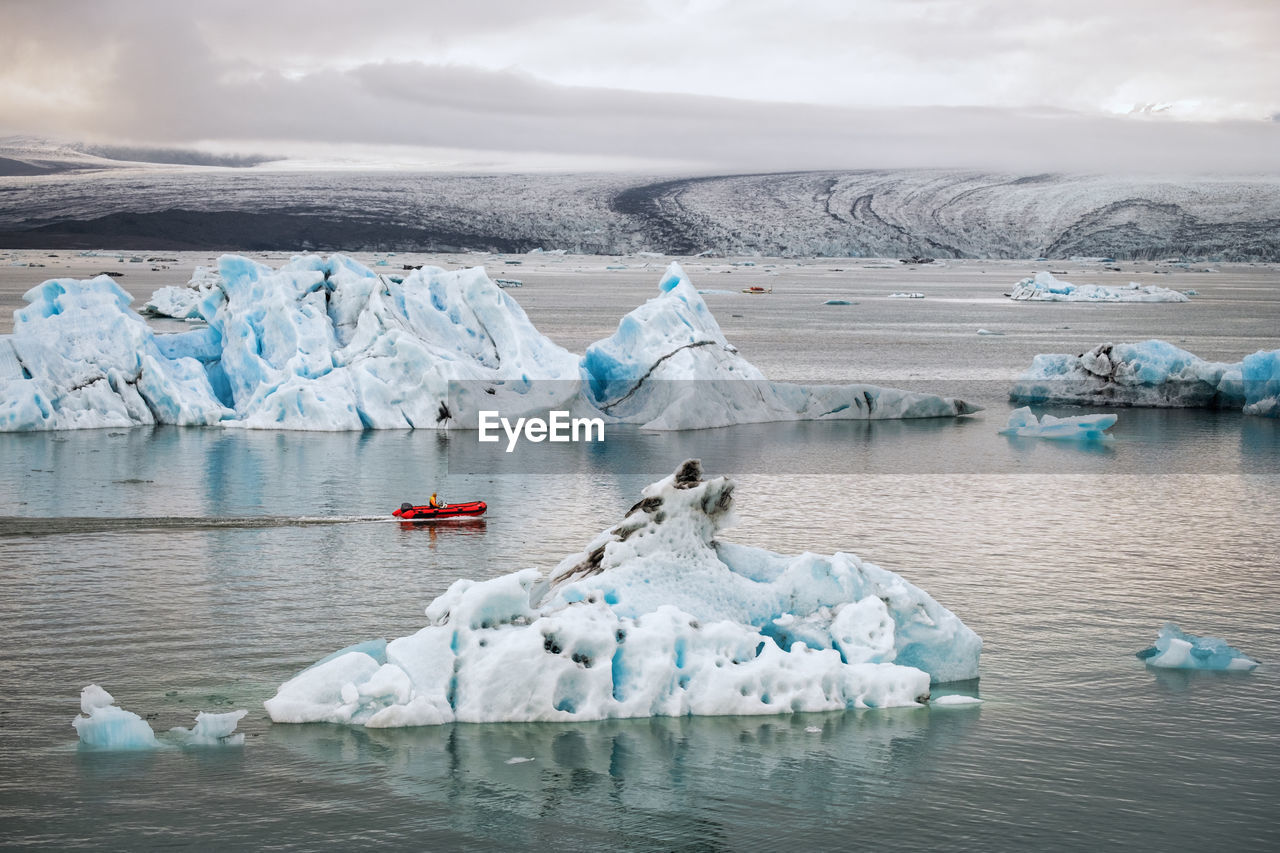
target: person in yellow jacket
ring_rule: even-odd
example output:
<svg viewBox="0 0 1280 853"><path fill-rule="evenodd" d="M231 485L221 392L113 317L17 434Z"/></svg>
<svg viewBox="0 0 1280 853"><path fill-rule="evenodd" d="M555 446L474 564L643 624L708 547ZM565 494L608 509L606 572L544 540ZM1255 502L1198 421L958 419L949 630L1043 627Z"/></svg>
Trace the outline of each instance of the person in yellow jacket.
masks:
<svg viewBox="0 0 1280 853"><path fill-rule="evenodd" d="M438 499L437 493L433 492L429 501L429 506L433 508L443 508L447 505L443 501Z"/></svg>

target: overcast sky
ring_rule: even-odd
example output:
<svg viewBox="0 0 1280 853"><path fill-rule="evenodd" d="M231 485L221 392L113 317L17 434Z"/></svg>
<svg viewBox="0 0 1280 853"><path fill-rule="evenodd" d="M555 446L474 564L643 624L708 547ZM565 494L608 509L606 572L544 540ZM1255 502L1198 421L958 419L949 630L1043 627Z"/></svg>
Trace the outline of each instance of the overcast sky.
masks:
<svg viewBox="0 0 1280 853"><path fill-rule="evenodd" d="M1280 0L694 0L465 0L458 2L351 0L0 0L0 134L286 155L317 161L350 159L456 167L720 171L919 166L1115 170L1280 171Z"/></svg>

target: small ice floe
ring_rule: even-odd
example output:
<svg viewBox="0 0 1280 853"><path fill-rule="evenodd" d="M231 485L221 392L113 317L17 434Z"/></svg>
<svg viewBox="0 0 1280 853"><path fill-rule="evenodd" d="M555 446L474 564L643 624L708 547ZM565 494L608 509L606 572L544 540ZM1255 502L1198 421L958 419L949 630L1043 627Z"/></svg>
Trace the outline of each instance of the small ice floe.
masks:
<svg viewBox="0 0 1280 853"><path fill-rule="evenodd" d="M921 292L903 292L894 292L889 294L887 298L900 298L921 299L925 298L925 294Z"/></svg>
<svg viewBox="0 0 1280 853"><path fill-rule="evenodd" d="M1038 420L1029 407L1022 407L1011 412L1006 427L1000 430L1000 434L1063 440L1094 441L1111 440L1112 436L1103 432L1116 423L1118 416L1113 413L1061 418L1046 414Z"/></svg>
<svg viewBox="0 0 1280 853"><path fill-rule="evenodd" d="M1188 297L1182 293L1154 285L1142 285L1136 282L1130 282L1127 287L1116 287L1093 284L1076 285L1068 281L1057 279L1051 271L1041 271L1031 278L1024 279L1015 284L1008 298L1018 301L1150 302L1189 302Z"/></svg>
<svg viewBox="0 0 1280 853"><path fill-rule="evenodd" d="M532 762L535 761L535 757L517 757L508 758L504 763L508 765L514 765Z"/></svg>
<svg viewBox="0 0 1280 853"><path fill-rule="evenodd" d="M84 715L77 715L72 723L78 734L82 744L94 748L118 750L156 749L161 747L151 727L138 715L115 706L113 697L104 689L94 683L83 689L81 695L81 709Z"/></svg>
<svg viewBox="0 0 1280 853"><path fill-rule="evenodd" d="M81 695L81 709L83 714L75 717L71 723L78 733L82 745L92 748L107 750L137 750L160 749L168 745L158 740L150 725L137 714L117 707L113 698L106 690L95 684L83 688ZM181 746L238 746L244 744L244 735L234 733L239 720L247 714L247 709L220 714L198 713L194 729L175 728L170 731L171 740Z"/></svg>
<svg viewBox="0 0 1280 853"><path fill-rule="evenodd" d="M843 306L853 305L854 303L850 301L841 299L829 299L822 304L826 305Z"/></svg>
<svg viewBox="0 0 1280 853"><path fill-rule="evenodd" d="M820 727L816 726L809 726L804 729L805 733L816 734L820 733L824 730Z"/></svg>
<svg viewBox="0 0 1280 853"><path fill-rule="evenodd" d="M1150 666L1166 668L1229 671L1250 671L1258 666L1258 662L1248 657L1240 650L1215 637L1200 637L1184 633L1173 623L1166 623L1159 633L1155 646L1137 652L1136 656Z"/></svg>
<svg viewBox="0 0 1280 853"><path fill-rule="evenodd" d="M976 697L956 694L951 694L938 697L930 700L930 705L951 706L964 706L977 704L981 704L983 700Z"/></svg>
<svg viewBox="0 0 1280 853"><path fill-rule="evenodd" d="M226 713L214 714L206 712L199 712L196 717L196 726L192 729L177 727L171 729L170 733L184 746L239 746L244 744L244 734L236 734L235 730L239 721L247 714L247 710L242 709Z"/></svg>
<svg viewBox="0 0 1280 853"><path fill-rule="evenodd" d="M982 336L1004 336L1005 332L989 330L984 328L980 328L977 332L977 335Z"/></svg>

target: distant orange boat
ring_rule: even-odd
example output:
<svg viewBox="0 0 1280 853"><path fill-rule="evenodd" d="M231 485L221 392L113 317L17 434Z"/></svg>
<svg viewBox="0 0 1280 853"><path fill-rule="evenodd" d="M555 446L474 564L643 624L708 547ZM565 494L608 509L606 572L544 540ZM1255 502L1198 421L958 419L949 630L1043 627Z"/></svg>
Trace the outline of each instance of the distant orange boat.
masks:
<svg viewBox="0 0 1280 853"><path fill-rule="evenodd" d="M772 289L771 287L767 289L761 286L752 286L742 289L742 293L755 294L771 293Z"/></svg>

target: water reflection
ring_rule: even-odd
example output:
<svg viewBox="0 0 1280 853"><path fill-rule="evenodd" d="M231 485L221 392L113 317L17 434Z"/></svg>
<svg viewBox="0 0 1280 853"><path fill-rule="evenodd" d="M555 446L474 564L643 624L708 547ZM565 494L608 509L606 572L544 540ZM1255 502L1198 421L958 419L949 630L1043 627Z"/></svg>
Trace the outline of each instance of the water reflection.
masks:
<svg viewBox="0 0 1280 853"><path fill-rule="evenodd" d="M1212 691L1219 691L1233 684L1239 684L1250 679L1253 675L1247 671L1216 671L1181 669L1147 666L1145 670L1153 676L1155 684L1162 693L1171 694L1189 693L1197 689L1206 689Z"/></svg>
<svg viewBox="0 0 1280 853"><path fill-rule="evenodd" d="M330 774L364 785L372 777L387 793L421 806L449 805L449 828L482 838L500 832L509 838L513 818L628 834L645 826L646 846L662 846L696 830L699 839L717 838L730 850L755 846L777 816L785 813L793 831L804 832L796 820L827 831L846 824L861 803L898 796L917 772L937 765L967 734L981 713L978 706L761 717L694 717L618 720L573 724L466 724L380 731L328 725L274 725L266 739Z"/></svg>

